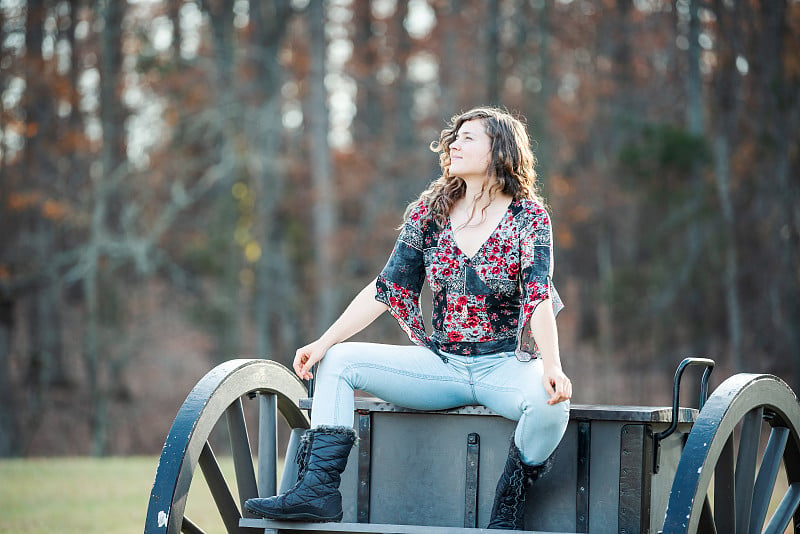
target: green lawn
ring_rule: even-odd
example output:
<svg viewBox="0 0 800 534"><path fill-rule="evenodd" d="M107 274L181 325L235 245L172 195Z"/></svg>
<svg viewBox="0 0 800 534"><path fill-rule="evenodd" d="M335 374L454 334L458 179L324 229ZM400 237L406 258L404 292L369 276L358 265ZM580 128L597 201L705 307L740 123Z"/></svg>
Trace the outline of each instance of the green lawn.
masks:
<svg viewBox="0 0 800 534"><path fill-rule="evenodd" d="M127 534L142 532L151 488L158 461L158 457L127 457L102 459L84 458L0 460L0 534L31 533L88 534L92 533ZM196 477L189 495L186 515L209 532L220 532L224 531L202 476ZM220 463L227 480L232 482L232 462L222 457Z"/></svg>

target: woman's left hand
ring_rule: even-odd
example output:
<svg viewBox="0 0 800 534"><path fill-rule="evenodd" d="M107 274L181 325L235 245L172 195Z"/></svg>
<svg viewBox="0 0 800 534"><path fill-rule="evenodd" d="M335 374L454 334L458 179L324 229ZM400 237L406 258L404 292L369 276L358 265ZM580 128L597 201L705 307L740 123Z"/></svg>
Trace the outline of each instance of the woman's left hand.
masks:
<svg viewBox="0 0 800 534"><path fill-rule="evenodd" d="M543 378L543 385L545 389L550 396L550 398L547 402L550 406L570 399L572 395L572 386L571 382L561 369L549 369L545 368Z"/></svg>

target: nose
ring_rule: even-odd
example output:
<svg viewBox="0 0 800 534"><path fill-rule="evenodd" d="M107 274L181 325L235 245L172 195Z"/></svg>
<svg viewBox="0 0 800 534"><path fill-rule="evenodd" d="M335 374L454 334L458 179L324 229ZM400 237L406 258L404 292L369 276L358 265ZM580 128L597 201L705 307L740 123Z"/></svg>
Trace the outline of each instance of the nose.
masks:
<svg viewBox="0 0 800 534"><path fill-rule="evenodd" d="M450 150L454 150L456 151L460 150L460 145L458 141L454 141L450 146Z"/></svg>

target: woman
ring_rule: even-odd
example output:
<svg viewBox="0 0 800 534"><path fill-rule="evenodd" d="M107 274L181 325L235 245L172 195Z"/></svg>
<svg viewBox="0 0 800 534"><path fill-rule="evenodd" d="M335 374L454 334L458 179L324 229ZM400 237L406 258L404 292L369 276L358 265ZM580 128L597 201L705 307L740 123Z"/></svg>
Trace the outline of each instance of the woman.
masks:
<svg viewBox="0 0 800 534"><path fill-rule="evenodd" d="M344 312L319 339L297 350L293 366L300 379L311 379L313 365L319 362L310 425L297 458L300 469L296 486L277 497L247 500L246 510L261 516L281 520L337 521L343 518L339 482L354 440L354 389L364 390L382 399L408 408L436 410L481 403L504 417L518 421L503 474L499 480L489 528L522 530L526 487L542 475L567 426L572 387L560 364L555 316L562 305L552 283L552 235L549 218L536 191L534 160L525 126L506 112L492 108L477 108L453 118L430 149L439 153L442 175L406 211L404 225L388 263L379 276L356 296ZM415 346L344 342L388 310L395 317ZM433 292L432 335L426 333L420 307L420 293L426 277Z"/></svg>

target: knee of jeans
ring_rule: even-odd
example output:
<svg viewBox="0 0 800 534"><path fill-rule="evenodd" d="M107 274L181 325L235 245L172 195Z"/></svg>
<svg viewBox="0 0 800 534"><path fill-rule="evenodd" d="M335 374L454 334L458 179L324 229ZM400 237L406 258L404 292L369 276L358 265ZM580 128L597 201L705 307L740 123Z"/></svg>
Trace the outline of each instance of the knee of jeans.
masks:
<svg viewBox="0 0 800 534"><path fill-rule="evenodd" d="M537 400L533 402L527 401L523 402L522 409L523 415L527 415L528 423L535 425L541 429L557 429L565 426L569 419L570 407L569 401L565 401L552 405Z"/></svg>
<svg viewBox="0 0 800 534"><path fill-rule="evenodd" d="M526 406L523 411L525 416L524 423L515 434L515 442L520 451L524 464L535 465L542 463L554 452L561 440L566 430L569 418L569 402L565 401L554 405Z"/></svg>
<svg viewBox="0 0 800 534"><path fill-rule="evenodd" d="M345 342L337 344L329 348L321 362L318 370L318 374L325 375L341 376L346 370L351 360L350 356L353 354L354 344Z"/></svg>

